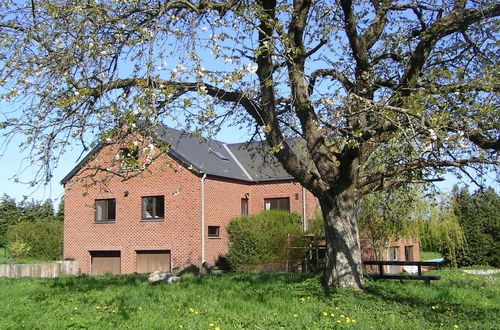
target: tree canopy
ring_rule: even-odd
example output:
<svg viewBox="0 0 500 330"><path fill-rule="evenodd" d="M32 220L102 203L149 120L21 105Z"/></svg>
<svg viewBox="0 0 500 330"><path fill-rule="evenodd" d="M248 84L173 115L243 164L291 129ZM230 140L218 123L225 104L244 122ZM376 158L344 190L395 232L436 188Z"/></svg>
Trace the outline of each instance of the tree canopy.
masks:
<svg viewBox="0 0 500 330"><path fill-rule="evenodd" d="M4 134L25 133L26 141L22 146L44 165L45 178L50 179L53 165L61 151L75 140L88 147L95 137L113 139L113 128L165 121L184 123L187 130L212 134L224 123L253 129L255 134L268 141L270 150L290 174L320 199L329 247L325 284L363 286L354 202L365 194L401 184L440 180L444 169L455 169L475 179L465 168L474 167L478 173L498 169L499 134L498 19L500 4L494 1L456 0L287 1L252 1L236 0L204 1L78 0L68 1L32 0L28 1L5 1L0 6L0 75L4 99L20 105L19 110L4 114L1 126ZM304 141L306 157L292 149L287 142L288 137L299 137Z"/></svg>

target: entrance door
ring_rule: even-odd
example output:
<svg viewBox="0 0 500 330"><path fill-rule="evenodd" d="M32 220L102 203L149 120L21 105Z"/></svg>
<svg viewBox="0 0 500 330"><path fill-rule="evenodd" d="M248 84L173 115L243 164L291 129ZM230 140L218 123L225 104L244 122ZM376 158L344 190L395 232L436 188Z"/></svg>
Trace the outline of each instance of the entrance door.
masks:
<svg viewBox="0 0 500 330"><path fill-rule="evenodd" d="M170 267L171 263L170 252L169 250L144 250L140 251L136 251L136 273L151 273L155 271L159 271L170 272L171 268Z"/></svg>
<svg viewBox="0 0 500 330"><path fill-rule="evenodd" d="M121 274L121 258L120 251L91 251L91 275L103 275L108 273L115 274Z"/></svg>
<svg viewBox="0 0 500 330"><path fill-rule="evenodd" d="M391 261L395 261L399 260L399 249L396 245L396 247L390 247L389 250L389 260ZM400 266L389 266L389 273L394 274L400 273Z"/></svg>

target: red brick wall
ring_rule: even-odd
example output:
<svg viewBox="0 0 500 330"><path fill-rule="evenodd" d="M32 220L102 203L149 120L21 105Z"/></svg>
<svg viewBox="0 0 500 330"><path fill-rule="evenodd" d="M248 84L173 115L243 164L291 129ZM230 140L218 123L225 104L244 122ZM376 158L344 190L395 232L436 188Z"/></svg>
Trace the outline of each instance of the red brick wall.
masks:
<svg viewBox="0 0 500 330"><path fill-rule="evenodd" d="M199 264L200 258L200 208L198 207L200 199L200 181L198 177L170 158L162 155L145 172L124 182L121 178L109 174L99 173L94 177L86 177L88 171L82 171L65 185L64 257L73 258L78 261L82 272L86 273L90 272L90 250L121 250L121 273L131 273L136 270L135 250L162 249L170 250L172 267L190 263ZM150 222L142 221L142 196L151 196L154 195L165 195L165 220L160 222ZM116 223L95 223L95 199L116 198ZM107 147L101 151L102 159L116 154L117 148ZM93 166L98 161L94 160L88 166Z"/></svg>
<svg viewBox="0 0 500 330"><path fill-rule="evenodd" d="M168 156L163 155L158 158L142 173L126 180L115 175L102 172L97 173L92 168L98 165L105 168L117 167L117 161L112 161L120 149L116 146L107 146L82 170L65 185L64 257L77 260L83 273L89 273L91 264L90 251L115 250L121 251L121 273L131 273L136 271L136 250L170 250L172 267L190 264L201 265L201 177L189 171L182 165ZM207 176L205 182L205 260L212 264L219 256L227 254L228 244L227 234L225 229L231 219L241 215L241 199L249 193L249 213L256 213L264 210L264 198L289 197L291 211L303 215L302 188L299 184L289 181L285 182L250 184ZM165 220L156 222L141 221L142 196L165 195ZM116 221L112 223L95 223L95 199L116 198ZM309 219L317 207L316 199L307 191L306 196L306 212ZM220 238L208 238L208 226L220 226Z"/></svg>

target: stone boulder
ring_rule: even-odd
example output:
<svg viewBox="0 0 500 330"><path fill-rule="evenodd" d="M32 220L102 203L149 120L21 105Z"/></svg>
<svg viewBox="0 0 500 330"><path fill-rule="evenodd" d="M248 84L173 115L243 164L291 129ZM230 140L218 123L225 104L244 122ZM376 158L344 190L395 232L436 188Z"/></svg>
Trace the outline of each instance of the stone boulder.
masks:
<svg viewBox="0 0 500 330"><path fill-rule="evenodd" d="M160 282L171 283L177 282L181 280L181 278L172 274L164 272L158 271L154 271L156 272L151 273L147 281L151 284L160 283Z"/></svg>

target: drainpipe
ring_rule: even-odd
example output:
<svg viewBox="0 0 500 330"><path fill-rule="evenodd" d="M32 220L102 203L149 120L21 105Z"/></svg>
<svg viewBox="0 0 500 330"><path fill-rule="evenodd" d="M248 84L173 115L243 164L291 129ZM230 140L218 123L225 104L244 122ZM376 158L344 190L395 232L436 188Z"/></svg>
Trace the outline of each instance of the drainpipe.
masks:
<svg viewBox="0 0 500 330"><path fill-rule="evenodd" d="M303 186L302 189L302 206L303 218L302 216L303 222L303 232L306 232L308 228L307 229L307 224L306 201L306 190Z"/></svg>
<svg viewBox="0 0 500 330"><path fill-rule="evenodd" d="M204 173L200 180L201 200L201 253L201 263L200 267L205 261L205 179L207 175L208 174Z"/></svg>

